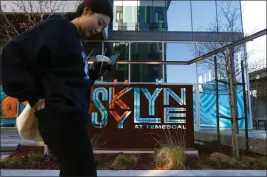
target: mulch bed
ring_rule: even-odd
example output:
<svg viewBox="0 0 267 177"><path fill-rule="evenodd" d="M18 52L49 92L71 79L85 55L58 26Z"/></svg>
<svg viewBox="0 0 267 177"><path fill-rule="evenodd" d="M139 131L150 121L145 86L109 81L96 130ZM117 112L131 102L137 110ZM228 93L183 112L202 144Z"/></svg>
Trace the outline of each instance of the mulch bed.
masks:
<svg viewBox="0 0 267 177"><path fill-rule="evenodd" d="M219 169L219 167L213 167L208 164L203 164L203 159L207 158L212 152L209 150L206 151L200 148L199 151L199 157L186 157L185 169L189 170L196 169ZM12 167L8 167L8 169L59 169L57 161L53 156L49 156L42 161L29 162L21 164L23 165ZM44 147L38 147L20 146L15 153L14 153L8 158L19 159L21 160L26 158L30 159L31 155L33 154L41 156L44 154ZM138 162L136 166L132 170L158 170L163 168L157 168L154 162L153 154L135 154L138 158ZM103 170L112 170L111 165L118 154L95 154L97 164L97 168ZM221 147L216 150L222 152L222 153L231 156L231 148L225 147ZM246 153L241 151L241 156L247 156L257 158L262 157L263 155L252 153ZM249 167L247 167L243 166L238 169L245 169ZM257 167L257 165L254 169L262 169L262 167ZM231 169L235 169L237 168L226 167L224 168ZM7 167L0 167L4 169Z"/></svg>

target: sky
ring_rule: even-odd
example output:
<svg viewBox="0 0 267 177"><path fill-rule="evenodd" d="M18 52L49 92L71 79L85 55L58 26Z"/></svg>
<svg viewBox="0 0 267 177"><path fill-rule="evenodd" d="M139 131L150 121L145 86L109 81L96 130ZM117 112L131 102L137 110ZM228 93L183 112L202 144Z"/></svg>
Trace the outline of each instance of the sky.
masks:
<svg viewBox="0 0 267 177"><path fill-rule="evenodd" d="M249 35L261 30L266 29L266 1L242 1L243 15L243 26L245 35ZM254 66L256 63L256 69L259 69L266 68L266 35L265 35L251 42L248 42L247 44L248 60L249 66L251 69L251 71L255 71Z"/></svg>

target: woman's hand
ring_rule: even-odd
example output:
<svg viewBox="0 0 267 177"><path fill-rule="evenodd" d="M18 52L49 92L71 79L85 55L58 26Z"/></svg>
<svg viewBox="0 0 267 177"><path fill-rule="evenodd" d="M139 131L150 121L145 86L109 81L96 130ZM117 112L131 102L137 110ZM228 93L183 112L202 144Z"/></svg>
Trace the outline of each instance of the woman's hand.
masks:
<svg viewBox="0 0 267 177"><path fill-rule="evenodd" d="M107 72L112 70L113 69L113 65L109 64L110 63L104 62L102 64L102 60L101 62L94 61L94 63L92 65L91 69L89 71L89 75L92 80L96 80L101 76L105 75Z"/></svg>
<svg viewBox="0 0 267 177"><path fill-rule="evenodd" d="M100 76L102 76L107 73L107 72L112 70L112 65L107 62L103 61L105 62L99 61L100 62L95 61L93 64L92 68L94 73Z"/></svg>
<svg viewBox="0 0 267 177"><path fill-rule="evenodd" d="M34 107L33 107L35 111L38 111L44 109L46 106L45 99L41 99L39 100L38 100Z"/></svg>

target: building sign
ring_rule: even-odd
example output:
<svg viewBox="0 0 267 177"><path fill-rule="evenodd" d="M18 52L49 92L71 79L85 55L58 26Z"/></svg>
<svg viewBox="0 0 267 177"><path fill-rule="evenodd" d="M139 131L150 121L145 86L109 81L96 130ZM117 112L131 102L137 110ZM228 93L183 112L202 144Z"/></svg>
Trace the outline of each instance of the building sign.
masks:
<svg viewBox="0 0 267 177"><path fill-rule="evenodd" d="M92 99L90 110L91 116L89 128L91 138L97 134L103 134L100 141L104 141L108 142L103 147L103 149L107 148L122 149L143 149L145 148L150 149L155 147L156 142L155 137L162 135L168 130L177 136L184 136L187 141L188 146L193 145L193 101L192 86L188 85L140 85L96 85L92 88L91 101Z"/></svg>

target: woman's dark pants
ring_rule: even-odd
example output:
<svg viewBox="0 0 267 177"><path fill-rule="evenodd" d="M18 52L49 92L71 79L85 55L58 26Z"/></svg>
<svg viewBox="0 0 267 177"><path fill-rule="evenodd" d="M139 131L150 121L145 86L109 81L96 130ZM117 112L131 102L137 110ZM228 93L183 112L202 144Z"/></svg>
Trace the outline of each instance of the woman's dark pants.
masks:
<svg viewBox="0 0 267 177"><path fill-rule="evenodd" d="M60 176L89 176L96 177L97 175L95 161L90 139L88 135L88 125L81 122L76 119L71 119L67 118L65 119L61 118L53 119L46 117L47 118L42 117L41 119L39 116L38 121L39 130L44 142L53 153L56 157L58 161L60 169Z"/></svg>

